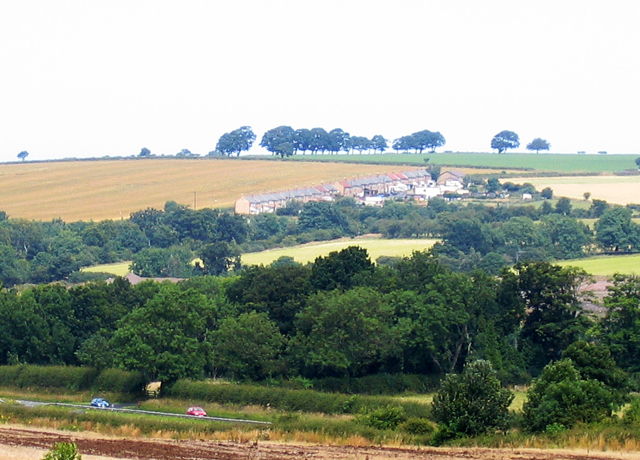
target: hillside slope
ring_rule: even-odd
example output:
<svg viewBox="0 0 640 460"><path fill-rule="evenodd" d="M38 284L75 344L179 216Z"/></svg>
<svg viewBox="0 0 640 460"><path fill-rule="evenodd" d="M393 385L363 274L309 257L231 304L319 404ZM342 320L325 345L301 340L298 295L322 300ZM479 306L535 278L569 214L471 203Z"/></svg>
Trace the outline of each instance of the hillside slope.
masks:
<svg viewBox="0 0 640 460"><path fill-rule="evenodd" d="M197 208L229 208L243 194L247 195L287 189L340 180L348 177L414 169L406 166L375 165L331 163L286 162L262 160L213 159L133 159L0 164L0 209L11 217L44 220L60 218L66 221L114 219L127 218L133 212L150 207L161 209L167 200L194 207L194 196Z"/></svg>

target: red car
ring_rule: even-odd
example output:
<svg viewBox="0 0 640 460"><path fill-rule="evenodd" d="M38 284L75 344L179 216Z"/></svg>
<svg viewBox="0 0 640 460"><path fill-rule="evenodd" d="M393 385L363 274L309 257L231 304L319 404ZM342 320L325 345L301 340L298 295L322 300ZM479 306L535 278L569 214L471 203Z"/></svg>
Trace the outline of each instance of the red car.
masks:
<svg viewBox="0 0 640 460"><path fill-rule="evenodd" d="M197 416L200 417L206 417L207 415L206 411L203 408L199 407L189 407L187 411L187 415Z"/></svg>

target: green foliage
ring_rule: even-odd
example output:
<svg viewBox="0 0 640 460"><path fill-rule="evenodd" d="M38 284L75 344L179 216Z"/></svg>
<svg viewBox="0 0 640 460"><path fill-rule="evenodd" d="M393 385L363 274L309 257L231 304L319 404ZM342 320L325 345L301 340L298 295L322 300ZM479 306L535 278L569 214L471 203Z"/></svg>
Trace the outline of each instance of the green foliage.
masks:
<svg viewBox="0 0 640 460"><path fill-rule="evenodd" d="M542 198L547 199L552 199L553 197L553 190L549 187L547 187L543 189L540 194Z"/></svg>
<svg viewBox="0 0 640 460"><path fill-rule="evenodd" d="M510 391L502 388L489 361L479 360L467 364L462 374L448 374L440 389L434 398L432 405L432 413L434 419L459 435L465 435L476 436L492 430L506 430L508 426L508 408L514 397Z"/></svg>
<svg viewBox="0 0 640 460"><path fill-rule="evenodd" d="M105 391L116 393L136 395L141 393L146 383L139 372L129 372L119 369L107 369L100 372L91 367L18 365L0 366L0 386L19 388L64 389L76 391L90 390Z"/></svg>
<svg viewBox="0 0 640 460"><path fill-rule="evenodd" d="M106 391L116 393L132 395L139 395L143 393L146 382L143 376L140 372L132 372L119 369L104 369L98 376L92 385L92 389L99 391Z"/></svg>
<svg viewBox="0 0 640 460"><path fill-rule="evenodd" d="M223 374L240 379L261 380L277 372L281 373L281 353L285 344L285 338L279 332L276 324L267 317L266 313L251 312L244 313L235 318L231 317L222 320L218 329L211 335L212 347L212 359L213 365L221 370Z"/></svg>
<svg viewBox="0 0 640 460"><path fill-rule="evenodd" d="M205 365L209 362L211 346L207 338L214 325L217 315L217 307L211 300L193 290L182 291L177 285L164 284L158 293L142 307L134 310L122 319L113 337L112 343L116 353L115 364L128 370L141 372L147 381L159 380L163 382L170 382L187 377L197 378L203 376Z"/></svg>
<svg viewBox="0 0 640 460"><path fill-rule="evenodd" d="M630 209L621 207L615 207L607 209L603 212L600 218L595 224L596 240L604 250L615 252L637 252L640 248L640 226L631 220L632 212Z"/></svg>
<svg viewBox="0 0 640 460"><path fill-rule="evenodd" d="M406 418L404 411L401 407L393 406L387 406L373 410L369 410L365 407L362 409L360 414L355 418L355 422L380 430L394 430L407 419Z"/></svg>
<svg viewBox="0 0 640 460"><path fill-rule="evenodd" d="M427 418L429 414L429 407L425 404L406 402L400 402L392 398L376 396L358 396L335 393L325 393L309 390L292 390L273 387L236 384L230 385L180 380L167 389L167 396L185 399L220 403L221 404L256 405L286 411L312 412L330 414L339 414L343 413L358 414L364 406L371 410L389 406L400 406L408 417L420 417Z"/></svg>
<svg viewBox="0 0 640 460"><path fill-rule="evenodd" d="M43 457L43 460L81 460L82 458L81 454L78 452L77 445L71 442L70 443L63 442L59 443L56 443L54 447Z"/></svg>
<svg viewBox="0 0 640 460"><path fill-rule="evenodd" d="M528 144L527 144L526 148L527 150L536 151L537 154L541 150L549 150L550 146L549 142L544 139L540 138L535 138Z"/></svg>
<svg viewBox="0 0 640 460"><path fill-rule="evenodd" d="M399 430L410 434L417 435L428 435L432 434L435 430L434 424L429 420L425 418L415 417L409 418L398 426Z"/></svg>
<svg viewBox="0 0 640 460"><path fill-rule="evenodd" d="M39 388L62 388L72 390L83 390L91 388L98 374L95 368L87 368L68 366L47 366L25 365L12 365L10 366L0 366L0 385L13 387L24 388L34 387Z"/></svg>
<svg viewBox="0 0 640 460"><path fill-rule="evenodd" d="M382 296L372 288L355 288L343 293L339 291L320 292L310 297L305 308L297 317L296 326L297 332L288 345L293 360L305 374L328 376L334 375L351 376L361 375L367 367L378 363L386 357L393 354L396 346L394 335L391 326L392 308L384 302Z"/></svg>
<svg viewBox="0 0 640 460"><path fill-rule="evenodd" d="M579 372L574 366L571 360L564 359L546 366L541 375L527 393L527 400L523 406L524 425L527 430L533 432L544 432L555 424L570 428L578 423L588 423L597 422L610 416L615 406L615 395L600 382L592 379L582 379Z"/></svg>
<svg viewBox="0 0 640 460"><path fill-rule="evenodd" d="M441 380L441 376L437 374L426 375L410 374L395 374L380 373L356 378L348 377L330 377L313 380L313 388L319 391L338 393L356 394L379 395L389 395L400 394L408 392L417 393L427 393L435 390L440 386Z"/></svg>
<svg viewBox="0 0 640 460"><path fill-rule="evenodd" d="M498 153L502 153L509 149L518 148L520 144L518 135L514 131L504 130L494 136L491 142L491 148L498 150Z"/></svg>

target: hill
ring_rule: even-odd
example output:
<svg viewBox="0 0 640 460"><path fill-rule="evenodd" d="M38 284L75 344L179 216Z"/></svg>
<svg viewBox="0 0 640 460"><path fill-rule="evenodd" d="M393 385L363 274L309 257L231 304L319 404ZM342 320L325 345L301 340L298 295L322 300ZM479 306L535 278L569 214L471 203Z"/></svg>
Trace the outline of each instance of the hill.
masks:
<svg viewBox="0 0 640 460"><path fill-rule="evenodd" d="M627 170L636 170L635 158L639 155L608 155L508 153L501 154L489 153L444 153L400 154L389 153L380 155L301 155L292 156L291 160L302 161L338 161L349 163L406 164L424 165L427 157L430 164L452 167L490 168L501 170L525 170L534 172L581 173L612 173Z"/></svg>
<svg viewBox="0 0 640 460"><path fill-rule="evenodd" d="M294 162L208 158L194 159L170 159L164 158L140 159L133 158L116 160L72 161L0 164L0 209L12 217L47 221L58 217L66 221L114 219L127 218L133 212L150 207L161 209L168 200L199 208L229 208L242 195L287 189L340 180L349 177L412 169L407 166L372 165L358 164Z"/></svg>

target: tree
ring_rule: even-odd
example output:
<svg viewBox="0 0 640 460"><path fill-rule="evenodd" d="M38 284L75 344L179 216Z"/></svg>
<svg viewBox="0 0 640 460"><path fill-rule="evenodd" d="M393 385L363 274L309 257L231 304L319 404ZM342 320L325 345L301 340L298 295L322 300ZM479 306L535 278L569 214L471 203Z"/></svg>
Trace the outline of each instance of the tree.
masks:
<svg viewBox="0 0 640 460"><path fill-rule="evenodd" d="M523 322L520 334L530 367L533 373L539 372L549 361L559 359L564 350L572 343L581 338L590 325L590 321L580 306L579 287L587 278L585 271L572 267L562 267L545 262L517 264L509 270L503 271L501 284L498 293L498 299L506 310L510 310L513 317Z"/></svg>
<svg viewBox="0 0 640 460"><path fill-rule="evenodd" d="M268 318L266 313L251 312L240 314L237 318L230 317L221 321L219 329L212 334L212 360L215 367L219 368L225 373L239 379L261 380L280 370L279 359L285 344L285 338L280 333L275 323Z"/></svg>
<svg viewBox="0 0 640 460"><path fill-rule="evenodd" d="M562 215L567 216L571 214L572 207L571 202L568 198L564 197L561 197L557 202L555 208L555 212Z"/></svg>
<svg viewBox="0 0 640 460"><path fill-rule="evenodd" d="M636 166L637 164L639 171L640 169L640 157L637 157L635 160Z"/></svg>
<svg viewBox="0 0 640 460"><path fill-rule="evenodd" d="M341 128L337 128L332 130L328 133L329 141L328 145L328 149L332 154L336 154L342 150L348 151L350 137L349 133L345 132Z"/></svg>
<svg viewBox="0 0 640 460"><path fill-rule="evenodd" d="M211 345L207 338L214 328L217 312L216 307L211 300L193 290L182 291L177 285L163 285L160 291L142 307L135 309L121 320L112 340L113 347L116 351L115 363L127 370L141 371L147 381L174 382L181 378L198 378L203 376L205 367L210 359Z"/></svg>
<svg viewBox="0 0 640 460"><path fill-rule="evenodd" d="M144 147L143 147L140 152L139 155L141 157L147 157L151 155L151 151L148 148Z"/></svg>
<svg viewBox="0 0 640 460"><path fill-rule="evenodd" d="M219 276L226 273L230 270L237 270L241 268L240 255L240 251L236 246L223 241L209 244L202 247L200 251L200 257L204 265L204 273L210 275Z"/></svg>
<svg viewBox="0 0 640 460"><path fill-rule="evenodd" d="M313 288L319 290L350 289L353 285L353 279L355 275L366 271L370 272L374 270L374 266L369 257L367 250L357 246L351 246L339 251L334 251L325 257L320 256L315 259L311 272L310 283Z"/></svg>
<svg viewBox="0 0 640 460"><path fill-rule="evenodd" d="M26 151L22 151L16 156L22 161L24 161L27 157L30 154Z"/></svg>
<svg viewBox="0 0 640 460"><path fill-rule="evenodd" d="M605 316L599 325L599 334L603 341L609 348L615 361L624 369L633 373L640 372L640 277L633 275L628 276L617 274L613 276L613 286L609 287L609 294L604 300L607 311Z"/></svg>
<svg viewBox="0 0 640 460"><path fill-rule="evenodd" d="M253 310L266 313L272 321L276 323L282 333L288 335L292 333L293 329L294 318L302 309L310 292L309 279L312 271L307 267L297 264L292 265L252 266L243 270L238 278L226 287L226 294L230 301L238 304L241 310Z"/></svg>
<svg viewBox="0 0 640 460"><path fill-rule="evenodd" d="M371 140L374 151L382 153L388 148L388 141L381 135L374 135Z"/></svg>
<svg viewBox="0 0 640 460"><path fill-rule="evenodd" d="M491 148L498 150L498 153L502 153L509 149L518 148L520 144L518 135L512 131L504 130L494 136L491 142Z"/></svg>
<svg viewBox="0 0 640 460"><path fill-rule="evenodd" d="M497 378L490 362L485 360L480 360L466 364L462 374L448 374L434 398L432 405L432 414L435 420L445 426L451 431L459 435L477 436L492 430L504 430L508 429L509 408L514 396L509 390L501 388L500 382Z"/></svg>
<svg viewBox="0 0 640 460"><path fill-rule="evenodd" d="M349 223L343 210L339 209L336 205L329 202L321 201L310 201L304 205L299 215L298 226L300 232L311 231L321 229L337 229L340 231L345 232L349 230Z"/></svg>
<svg viewBox="0 0 640 460"><path fill-rule="evenodd" d="M294 151L295 138L295 132L290 126L281 126L265 132L260 143L260 146L265 148L274 155L280 155L282 158L293 155Z"/></svg>
<svg viewBox="0 0 640 460"><path fill-rule="evenodd" d="M374 289L361 287L344 292L337 290L326 292L320 292L310 297L305 308L296 319L296 334L289 344L289 351L294 361L307 376L359 376L395 352L395 338L391 325L393 310L383 300L381 294Z"/></svg>
<svg viewBox="0 0 640 460"><path fill-rule="evenodd" d="M544 139L540 138L534 138L528 145L527 143L526 149L532 151L536 151L538 154L540 150L544 150L548 151L550 149L550 145L549 142Z"/></svg>
<svg viewBox="0 0 640 460"><path fill-rule="evenodd" d="M545 187L541 192L541 197L545 199L552 199L553 195L553 190L549 187Z"/></svg>
<svg viewBox="0 0 640 460"><path fill-rule="evenodd" d="M251 147L256 138L256 136L248 125L242 127L231 132L223 134L217 143L216 150L222 153L230 156L235 153L238 157L242 151L248 151Z"/></svg>
<svg viewBox="0 0 640 460"><path fill-rule="evenodd" d="M599 381L594 379L583 379L570 359L563 359L545 366L541 375L527 393L527 400L523 406L524 424L526 429L531 432L542 432L547 431L555 427L568 429L578 423L588 423L597 422L611 415L616 406L614 394Z"/></svg>
<svg viewBox="0 0 640 460"><path fill-rule="evenodd" d="M617 206L606 210L595 224L596 240L604 250L615 252L634 252L640 249L640 226L631 220L632 212L630 209Z"/></svg>

